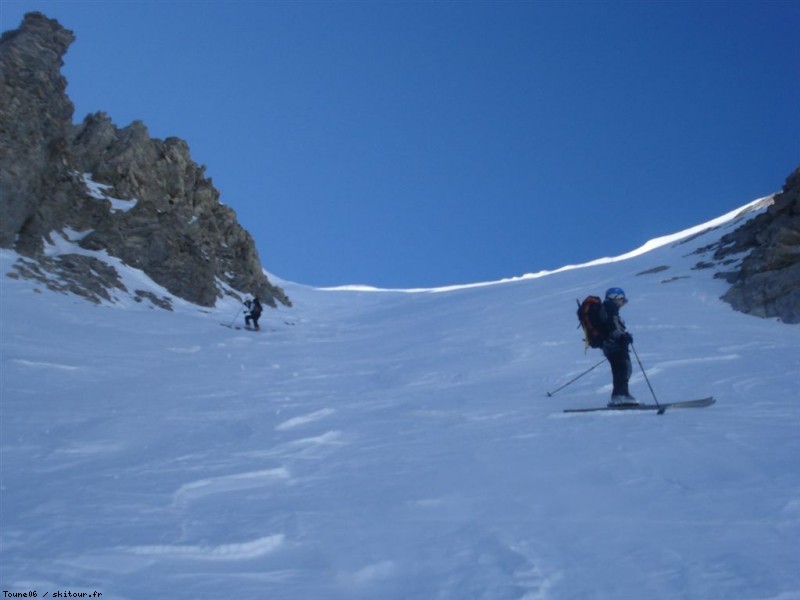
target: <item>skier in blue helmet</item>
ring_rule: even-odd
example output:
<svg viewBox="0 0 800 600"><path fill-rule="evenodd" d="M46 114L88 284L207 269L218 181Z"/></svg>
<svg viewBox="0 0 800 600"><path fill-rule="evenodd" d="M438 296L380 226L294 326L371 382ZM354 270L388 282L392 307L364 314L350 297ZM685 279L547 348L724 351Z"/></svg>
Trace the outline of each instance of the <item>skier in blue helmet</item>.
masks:
<svg viewBox="0 0 800 600"><path fill-rule="evenodd" d="M607 335L603 343L602 350L611 367L613 383L613 387L611 399L609 406L638 404L637 400L629 393L629 382L632 372L632 368L629 351L629 347L633 340L632 336L627 330L624 322L619 314L620 310L627 302L626 294L621 288L615 287L607 290L603 304L603 310L606 316Z"/></svg>

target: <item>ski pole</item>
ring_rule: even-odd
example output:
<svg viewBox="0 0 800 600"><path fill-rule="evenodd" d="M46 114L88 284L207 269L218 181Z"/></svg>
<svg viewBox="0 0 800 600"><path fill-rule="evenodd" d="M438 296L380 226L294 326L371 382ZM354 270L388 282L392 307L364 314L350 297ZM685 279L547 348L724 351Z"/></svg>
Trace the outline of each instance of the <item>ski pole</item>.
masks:
<svg viewBox="0 0 800 600"><path fill-rule="evenodd" d="M229 325L229 327L233 327L233 325L236 320L241 312L242 312L243 306L240 306L240 307L236 314Z"/></svg>
<svg viewBox="0 0 800 600"><path fill-rule="evenodd" d="M653 396L655 403L659 408L659 414L663 414L660 404L657 399L656 395L651 384L636 350L631 341L630 345L633 350L634 354L641 369L648 386Z"/></svg>
<svg viewBox="0 0 800 600"><path fill-rule="evenodd" d="M576 381L605 362L605 358L598 363L587 370L583 372L568 382L555 390L551 392L547 392L546 395L549 397L551 397L559 391L563 389Z"/></svg>

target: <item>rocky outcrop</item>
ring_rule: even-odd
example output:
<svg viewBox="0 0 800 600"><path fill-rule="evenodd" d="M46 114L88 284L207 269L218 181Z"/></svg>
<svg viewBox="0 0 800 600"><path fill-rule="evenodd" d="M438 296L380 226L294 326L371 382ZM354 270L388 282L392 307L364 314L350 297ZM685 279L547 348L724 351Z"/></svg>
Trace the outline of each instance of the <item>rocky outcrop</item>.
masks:
<svg viewBox="0 0 800 600"><path fill-rule="evenodd" d="M762 214L750 220L746 224L722 238L714 255L715 260L723 261L732 256L748 252L737 270L722 275L733 284L723 298L737 310L760 317L776 317L787 323L800 323L800 166L788 178L781 193L775 196L773 204Z"/></svg>
<svg viewBox="0 0 800 600"><path fill-rule="evenodd" d="M88 116L79 126L72 123L74 108L65 92L66 82L60 72L63 56L74 39L73 33L39 13L29 13L18 30L4 33L0 43L0 247L12 247L27 258L18 265L17 275L51 282L53 274L63 283L55 287L80 294L95 301L111 297L105 292L125 286L105 269L89 267L86 254L101 250L142 271L172 294L201 306L212 306L223 295L257 294L266 305L291 304L281 288L272 285L264 274L253 239L237 222L235 211L219 202L220 195L203 168L192 161L187 143L177 138L153 139L140 121L118 129L103 112ZM44 252L59 234L79 246L82 252L52 257ZM126 290L138 299L152 297L150 291Z"/></svg>
<svg viewBox="0 0 800 600"><path fill-rule="evenodd" d="M92 180L110 185L101 194L113 198L137 200L131 210L118 210L92 226L92 231L80 243L86 249L107 249L128 264L141 269L170 291L181 289L181 296L193 298L196 303L208 306L214 303L219 292L214 282L218 279L234 289L252 291L270 303L276 298L285 304L287 299L275 289L270 289L262 270L253 239L238 223L234 211L219 202L219 193L204 174L204 168L191 161L188 144L179 138L151 139L145 126L138 121L122 129L117 129L105 114L88 116L76 131L73 147L81 172L91 173Z"/></svg>
<svg viewBox="0 0 800 600"><path fill-rule="evenodd" d="M66 81L61 74L62 57L75 37L56 22L35 13L27 16L21 29L4 33L0 39L0 216L0 246L9 247L18 242L21 249L32 253L41 248L41 241L32 241L47 225L49 207L66 206L76 190L70 181L69 143L71 132L71 120L74 108L65 93Z"/></svg>

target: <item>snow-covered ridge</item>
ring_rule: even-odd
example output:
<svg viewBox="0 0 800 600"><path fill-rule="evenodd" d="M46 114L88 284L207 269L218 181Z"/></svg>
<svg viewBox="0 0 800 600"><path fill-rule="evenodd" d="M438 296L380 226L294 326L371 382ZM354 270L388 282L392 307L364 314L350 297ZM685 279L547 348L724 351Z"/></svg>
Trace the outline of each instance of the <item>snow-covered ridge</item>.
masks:
<svg viewBox="0 0 800 600"><path fill-rule="evenodd" d="M567 265L554 270L544 270L515 277L505 278L495 281L427 288L411 288L407 289L389 288L381 288L365 285L348 285L316 288L325 291L391 292L420 293L420 292L441 293L497 285L539 278L566 271L585 268L627 260L661 247L665 245L674 243L707 230L722 226L745 214L750 213L757 209L765 208L771 204L773 196L771 195L753 201L743 206L702 224L688 228L682 231L650 240L638 248L619 256L601 258L577 265Z"/></svg>

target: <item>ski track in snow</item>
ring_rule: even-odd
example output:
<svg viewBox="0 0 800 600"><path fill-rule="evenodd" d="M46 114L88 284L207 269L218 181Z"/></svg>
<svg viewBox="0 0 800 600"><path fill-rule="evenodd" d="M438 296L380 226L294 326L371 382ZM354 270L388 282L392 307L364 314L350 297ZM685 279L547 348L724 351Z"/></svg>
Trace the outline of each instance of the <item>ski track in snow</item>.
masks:
<svg viewBox="0 0 800 600"><path fill-rule="evenodd" d="M230 493L253 488L272 485L276 483L290 479L289 472L284 468L276 468L267 470L247 472L199 480L183 485L173 494L174 502L179 505L213 494Z"/></svg>
<svg viewBox="0 0 800 600"><path fill-rule="evenodd" d="M2 568L3 590L96 590L115 600L150 598L280 598L284 600L416 599L557 600L786 600L800 598L796 553L800 530L800 413L797 402L800 363L798 327L739 315L717 300L725 287L710 271L696 271L692 245L661 245L645 253L543 276L463 289L409 292L325 291L286 284L296 308L265 313L265 324L283 323L290 312L293 326L274 325L263 336L221 328L238 305L204 313L183 305L173 314L132 305L96 307L62 294L33 294L31 282L5 280L2 295ZM574 315L575 297L620 284L632 298L623 315L636 335L636 347L659 398L668 401L715 395L718 403L710 408L654 414L619 413L563 414L563 408L603 405L611 388L605 363L551 398L545 395L601 360L597 351L584 354ZM636 363L632 391L642 399L650 394ZM724 227L691 240L694 247L705 247L725 231ZM641 274L666 264L676 279ZM0 250L5 272L12 254Z"/></svg>
<svg viewBox="0 0 800 600"><path fill-rule="evenodd" d="M245 542L226 544L212 547L198 546L163 545L159 546L139 546L119 549L120 551L138 555L185 560L226 561L237 561L254 559L273 552L283 544L285 536L277 534Z"/></svg>
<svg viewBox="0 0 800 600"><path fill-rule="evenodd" d="M46 369L52 369L66 371L76 371L80 369L80 367L69 365L45 362L20 359L17 359L12 362L28 367Z"/></svg>
<svg viewBox="0 0 800 600"><path fill-rule="evenodd" d="M291 429L322 419L334 413L335 409L323 409L306 415L293 418L286 421L278 425L275 429L281 431Z"/></svg>

